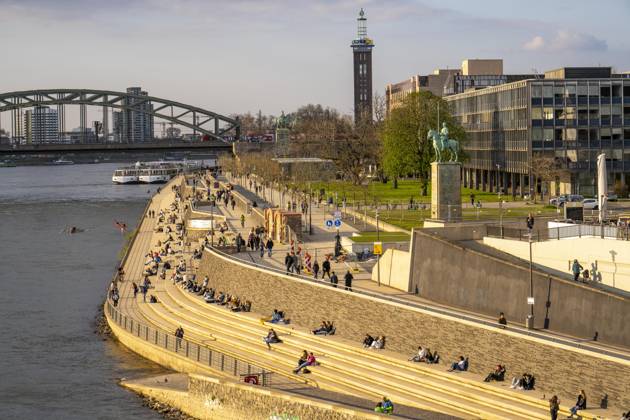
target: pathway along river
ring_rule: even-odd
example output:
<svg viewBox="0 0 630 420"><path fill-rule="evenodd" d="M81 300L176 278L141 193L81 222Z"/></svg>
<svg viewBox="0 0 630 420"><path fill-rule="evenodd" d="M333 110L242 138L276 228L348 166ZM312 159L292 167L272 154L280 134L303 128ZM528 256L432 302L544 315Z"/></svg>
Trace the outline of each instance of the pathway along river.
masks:
<svg viewBox="0 0 630 420"><path fill-rule="evenodd" d="M0 418L31 419L113 419L117 418L160 419L160 415L143 407L140 399L117 385L117 378L139 376L162 371L156 365L150 364L111 340L95 334L94 319L112 276L124 238L114 225L114 220L124 220L132 229L138 220L149 196L147 191L156 189L145 185L119 186L111 185L111 175L117 164L0 168L0 334ZM63 233L67 226L76 226L86 231L73 235Z"/></svg>

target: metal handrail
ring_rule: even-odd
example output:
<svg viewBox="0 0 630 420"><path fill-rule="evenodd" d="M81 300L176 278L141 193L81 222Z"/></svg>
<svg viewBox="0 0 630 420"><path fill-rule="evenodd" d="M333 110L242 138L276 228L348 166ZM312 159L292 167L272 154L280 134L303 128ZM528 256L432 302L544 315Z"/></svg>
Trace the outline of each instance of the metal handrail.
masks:
<svg viewBox="0 0 630 420"><path fill-rule="evenodd" d="M505 326L501 324L447 309L414 302L393 296L389 296L373 292L369 290L358 287L352 286L353 293L366 296L383 301L391 302L461 320L478 324L498 330L504 330ZM630 354L625 354L592 346L560 337L542 333L517 326L512 326L508 329L514 333L576 348L607 356L621 359L626 361L630 361ZM276 268L259 264L252 261L248 261L223 252L207 244L205 250L224 257L225 258L238 261L252 267L269 271L284 276L314 283L329 287L334 287L331 282L291 273L287 274L284 270L280 270ZM340 289L344 289L343 278L341 278L338 287Z"/></svg>
<svg viewBox="0 0 630 420"><path fill-rule="evenodd" d="M106 299L106 309L110 319L126 331L145 341L163 348L178 355L197 362L206 364L210 368L219 370L235 376L243 376L256 375L262 378L261 386L270 386L273 372L264 369L223 352L217 350L193 340L177 337L172 333L148 326L124 314L113 305L111 299Z"/></svg>

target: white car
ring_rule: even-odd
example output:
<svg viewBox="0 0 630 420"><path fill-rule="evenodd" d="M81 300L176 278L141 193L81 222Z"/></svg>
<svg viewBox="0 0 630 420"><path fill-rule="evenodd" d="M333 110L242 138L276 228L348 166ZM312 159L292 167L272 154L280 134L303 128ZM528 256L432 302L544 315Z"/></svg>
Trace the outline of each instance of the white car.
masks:
<svg viewBox="0 0 630 420"><path fill-rule="evenodd" d="M598 201L595 199L585 199L582 201L583 207L586 210L598 210Z"/></svg>

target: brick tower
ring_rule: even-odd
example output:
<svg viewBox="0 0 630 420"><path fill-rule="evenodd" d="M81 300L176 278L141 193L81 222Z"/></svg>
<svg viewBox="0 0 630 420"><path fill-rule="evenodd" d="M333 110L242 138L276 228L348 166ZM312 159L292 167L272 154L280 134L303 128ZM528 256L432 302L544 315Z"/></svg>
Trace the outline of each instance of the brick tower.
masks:
<svg viewBox="0 0 630 420"><path fill-rule="evenodd" d="M357 22L358 29L357 34L357 38L352 41L351 47L353 51L354 73L354 106L355 124L362 118L367 118L372 119L372 49L374 46L373 40L367 37L367 21L364 10L361 8Z"/></svg>

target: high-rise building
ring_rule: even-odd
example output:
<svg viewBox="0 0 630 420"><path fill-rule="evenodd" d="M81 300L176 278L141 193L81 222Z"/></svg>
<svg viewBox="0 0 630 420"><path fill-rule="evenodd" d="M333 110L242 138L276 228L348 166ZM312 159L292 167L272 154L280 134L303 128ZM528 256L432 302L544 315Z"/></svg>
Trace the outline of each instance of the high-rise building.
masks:
<svg viewBox="0 0 630 420"><path fill-rule="evenodd" d="M149 112L153 110L153 106L150 101L142 98L149 95L139 87L128 87L126 93L136 96L125 99L125 105L133 107L139 111L124 110L113 112L113 128L115 141L123 143L130 143L149 142L154 139L154 119L152 115L142 111Z"/></svg>
<svg viewBox="0 0 630 420"><path fill-rule="evenodd" d="M56 143L59 141L58 125L58 117L57 110L44 106L36 106L31 110L27 110L24 115L24 132L27 145L28 144L33 144Z"/></svg>
<svg viewBox="0 0 630 420"><path fill-rule="evenodd" d="M354 75L354 108L355 122L362 118L367 118L372 119L372 49L374 46L373 40L367 37L367 21L364 10L361 8L357 21L358 27L357 38L352 41L351 47L353 51Z"/></svg>

